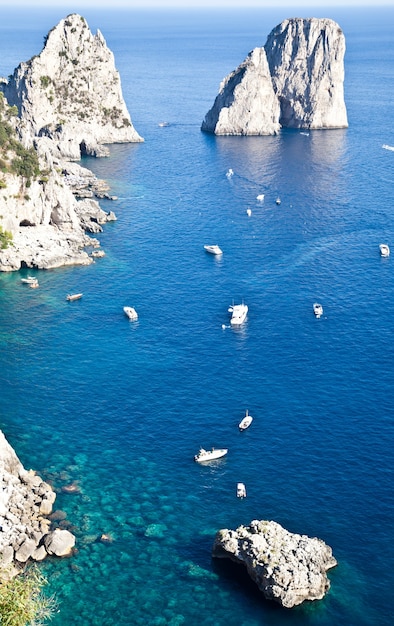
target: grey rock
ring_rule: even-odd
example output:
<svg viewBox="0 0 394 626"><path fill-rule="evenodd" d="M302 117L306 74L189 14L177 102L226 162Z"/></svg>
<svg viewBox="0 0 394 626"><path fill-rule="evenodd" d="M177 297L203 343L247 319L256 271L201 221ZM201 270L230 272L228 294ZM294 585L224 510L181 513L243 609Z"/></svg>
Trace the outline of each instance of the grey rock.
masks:
<svg viewBox="0 0 394 626"><path fill-rule="evenodd" d="M219 135L275 135L281 127L316 129L343 128L348 126L344 94L344 69L345 37L339 25L331 19L305 18L291 18L284 21L272 30L263 48L255 48L238 68L223 80L213 106L205 116L201 129Z"/></svg>
<svg viewBox="0 0 394 626"><path fill-rule="evenodd" d="M25 563L32 555L35 551L37 546L36 542L32 539L26 539L21 545L17 552L15 554L15 558L17 561Z"/></svg>
<svg viewBox="0 0 394 626"><path fill-rule="evenodd" d="M47 534L43 539L43 543L48 554L57 556L61 557L70 555L75 545L75 537L72 533L67 530L62 530L58 528L53 531Z"/></svg>
<svg viewBox="0 0 394 626"><path fill-rule="evenodd" d="M212 553L214 557L230 559L245 566L250 576L256 583L266 598L277 602L288 609L307 600L314 600L323 598L330 586L326 571L338 564L330 547L320 539L291 533L274 521L254 520L247 526L240 526L235 530L221 529L216 535Z"/></svg>

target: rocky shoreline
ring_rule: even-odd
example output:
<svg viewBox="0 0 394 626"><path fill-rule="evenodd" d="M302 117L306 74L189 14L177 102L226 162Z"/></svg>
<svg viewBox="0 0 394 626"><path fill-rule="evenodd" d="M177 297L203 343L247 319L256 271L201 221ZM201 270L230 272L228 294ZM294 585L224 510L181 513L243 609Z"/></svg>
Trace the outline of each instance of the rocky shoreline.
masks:
<svg viewBox="0 0 394 626"><path fill-rule="evenodd" d="M51 486L33 471L25 469L13 449L7 441L4 435L0 430L0 565L0 579L15 576L22 571L28 561L43 561L48 556L70 556L73 552L75 544L75 537L69 530L52 527L49 517L52 512L56 496Z"/></svg>

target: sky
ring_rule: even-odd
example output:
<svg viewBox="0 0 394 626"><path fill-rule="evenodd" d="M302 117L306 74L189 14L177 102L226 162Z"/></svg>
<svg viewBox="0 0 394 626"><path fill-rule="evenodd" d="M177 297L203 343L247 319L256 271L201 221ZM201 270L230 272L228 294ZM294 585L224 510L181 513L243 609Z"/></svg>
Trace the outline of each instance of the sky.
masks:
<svg viewBox="0 0 394 626"><path fill-rule="evenodd" d="M218 8L234 9L276 7L300 8L304 7L325 8L345 6L394 6L394 0L69 0L19 0L0 0L0 7L28 6L33 7L46 6L54 8L54 4L58 7L64 7L70 12L76 12L81 8L101 8L106 9L110 8L149 9L159 8L163 9L170 8L197 9Z"/></svg>

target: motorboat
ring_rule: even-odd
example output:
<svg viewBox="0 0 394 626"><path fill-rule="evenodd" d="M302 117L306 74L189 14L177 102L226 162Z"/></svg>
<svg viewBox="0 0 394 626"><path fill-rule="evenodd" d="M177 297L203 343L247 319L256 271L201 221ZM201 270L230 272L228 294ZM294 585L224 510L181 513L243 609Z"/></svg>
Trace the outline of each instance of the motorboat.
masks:
<svg viewBox="0 0 394 626"><path fill-rule="evenodd" d="M276 199L276 204L279 205L281 204L281 200L278 196Z"/></svg>
<svg viewBox="0 0 394 626"><path fill-rule="evenodd" d="M256 196L256 199L261 202L263 201L265 196L263 195L265 194L260 194Z"/></svg>
<svg viewBox="0 0 394 626"><path fill-rule="evenodd" d="M204 448L200 448L199 452L194 457L194 461L201 463L216 460L224 456L228 453L228 449L217 449L213 448L210 450L205 450Z"/></svg>
<svg viewBox="0 0 394 626"><path fill-rule="evenodd" d="M21 281L23 283L31 285L32 284L38 283L38 279L36 277L30 276L25 277L27 278L22 278Z"/></svg>
<svg viewBox="0 0 394 626"><path fill-rule="evenodd" d="M219 255L223 254L222 250L221 249L218 245L204 245L204 249L209 253L215 255Z"/></svg>
<svg viewBox="0 0 394 626"><path fill-rule="evenodd" d="M167 127L169 126L169 122L163 121L164 122L159 122L158 126L164 128L162 127Z"/></svg>
<svg viewBox="0 0 394 626"><path fill-rule="evenodd" d="M124 306L123 309L124 312L131 321L135 321L138 319L138 315L134 307Z"/></svg>
<svg viewBox="0 0 394 626"><path fill-rule="evenodd" d="M381 256L386 257L388 257L390 254L390 250L388 245L386 244L380 244L379 247Z"/></svg>
<svg viewBox="0 0 394 626"><path fill-rule="evenodd" d="M67 301L74 301L82 298L83 294L81 293L78 293L74 294L68 294L66 298Z"/></svg>
<svg viewBox="0 0 394 626"><path fill-rule="evenodd" d="M238 498L245 498L246 496L246 488L244 483L238 481L237 486L236 494Z"/></svg>
<svg viewBox="0 0 394 626"><path fill-rule="evenodd" d="M249 218L252 214L252 210L249 208L247 208L246 212Z"/></svg>
<svg viewBox="0 0 394 626"><path fill-rule="evenodd" d="M232 305L228 310L232 315L229 323L233 326L238 326L242 324L245 320L248 312L248 306L243 303L236 305Z"/></svg>
<svg viewBox="0 0 394 626"><path fill-rule="evenodd" d="M316 318L320 318L323 313L323 309L322 305L318 303L314 303L313 306L313 311L316 317Z"/></svg>
<svg viewBox="0 0 394 626"><path fill-rule="evenodd" d="M245 415L239 424L239 429L242 431L247 429L251 424L253 420L253 417L249 415L248 410L246 410L246 414Z"/></svg>
<svg viewBox="0 0 394 626"><path fill-rule="evenodd" d="M230 170L229 168L226 174L226 177L229 179L234 175L234 171L230 168Z"/></svg>

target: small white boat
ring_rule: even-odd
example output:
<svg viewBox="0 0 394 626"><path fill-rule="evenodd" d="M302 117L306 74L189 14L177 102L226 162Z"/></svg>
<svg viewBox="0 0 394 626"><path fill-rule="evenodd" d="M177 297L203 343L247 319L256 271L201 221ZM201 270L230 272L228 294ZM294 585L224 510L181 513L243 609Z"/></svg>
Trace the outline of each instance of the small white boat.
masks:
<svg viewBox="0 0 394 626"><path fill-rule="evenodd" d="M161 122L157 125L160 127L167 127L169 126L169 122L164 121L162 122Z"/></svg>
<svg viewBox="0 0 394 626"><path fill-rule="evenodd" d="M213 448L209 451L202 448L201 447L199 453L194 456L194 461L201 463L216 460L223 457L228 453L228 449L217 449Z"/></svg>
<svg viewBox="0 0 394 626"><path fill-rule="evenodd" d="M218 245L204 245L204 249L209 253L215 255L222 255L223 253L221 249Z"/></svg>
<svg viewBox="0 0 394 626"><path fill-rule="evenodd" d="M231 306L228 310L232 315L229 323L233 326L238 326L242 324L245 320L248 312L248 306L242 303L242 304L235 305Z"/></svg>
<svg viewBox="0 0 394 626"><path fill-rule="evenodd" d="M253 417L249 415L248 410L246 410L246 413L244 417L239 424L239 429L242 431L247 429L251 424L253 420Z"/></svg>
<svg viewBox="0 0 394 626"><path fill-rule="evenodd" d="M256 198L257 200L261 202L263 201L265 196L263 195L265 194L259 194Z"/></svg>
<svg viewBox="0 0 394 626"><path fill-rule="evenodd" d="M279 205L281 204L281 200L278 196L276 199L276 204Z"/></svg>
<svg viewBox="0 0 394 626"><path fill-rule="evenodd" d="M234 174L234 172L231 168L227 171L226 176L229 180Z"/></svg>
<svg viewBox="0 0 394 626"><path fill-rule="evenodd" d="M23 278L22 277L21 282L29 285L37 283L38 285L38 280L37 278L32 276L27 276L29 277Z"/></svg>
<svg viewBox="0 0 394 626"><path fill-rule="evenodd" d="M125 306L124 305L123 310L124 312L131 321L134 321L138 319L138 315L135 309L136 308Z"/></svg>
<svg viewBox="0 0 394 626"><path fill-rule="evenodd" d="M238 481L237 486L236 494L238 498L245 498L246 496L246 488L244 483Z"/></svg>
<svg viewBox="0 0 394 626"><path fill-rule="evenodd" d="M388 257L390 254L390 250L388 245L386 244L380 244L379 247L381 256L386 257Z"/></svg>
<svg viewBox="0 0 394 626"><path fill-rule="evenodd" d="M320 318L323 313L323 309L322 305L318 303L314 303L313 306L313 311L316 317L316 318Z"/></svg>
<svg viewBox="0 0 394 626"><path fill-rule="evenodd" d="M249 218L252 214L252 210L249 208L247 208L246 212Z"/></svg>
<svg viewBox="0 0 394 626"><path fill-rule="evenodd" d="M67 301L74 301L79 299L82 298L83 294L81 293L77 293L75 294L68 294L66 298Z"/></svg>

